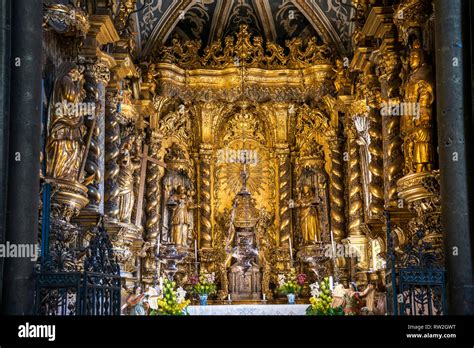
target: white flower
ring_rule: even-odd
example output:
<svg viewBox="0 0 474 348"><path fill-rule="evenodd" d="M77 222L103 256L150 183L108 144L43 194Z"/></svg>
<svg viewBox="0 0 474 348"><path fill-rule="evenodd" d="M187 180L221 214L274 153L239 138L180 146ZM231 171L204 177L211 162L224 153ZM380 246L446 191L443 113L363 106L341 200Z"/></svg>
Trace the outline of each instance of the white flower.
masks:
<svg viewBox="0 0 474 348"><path fill-rule="evenodd" d="M316 298L320 295L320 291L319 289L320 287L318 283L312 283L314 284L310 284L311 293L312 297Z"/></svg>
<svg viewBox="0 0 474 348"><path fill-rule="evenodd" d="M215 281L215 273L213 272L211 273L209 273L205 274L205 281L208 283L213 284Z"/></svg>
<svg viewBox="0 0 474 348"><path fill-rule="evenodd" d="M286 283L286 279L285 275L281 274L279 275L278 276L278 282L280 287L284 285Z"/></svg>
<svg viewBox="0 0 474 348"><path fill-rule="evenodd" d="M176 292L177 292L177 301L178 303L182 303L185 299L186 294L187 292L181 287L179 287Z"/></svg>

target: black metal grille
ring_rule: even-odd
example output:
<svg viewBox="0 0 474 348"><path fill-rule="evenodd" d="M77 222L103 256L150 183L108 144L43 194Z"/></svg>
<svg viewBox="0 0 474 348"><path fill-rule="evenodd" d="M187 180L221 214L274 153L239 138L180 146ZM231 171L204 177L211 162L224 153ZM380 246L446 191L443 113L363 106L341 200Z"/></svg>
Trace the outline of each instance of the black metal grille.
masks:
<svg viewBox="0 0 474 348"><path fill-rule="evenodd" d="M393 239L391 233L391 226L390 215L387 211L385 214L387 221L387 252L388 256L387 265L387 313L393 315L408 315L412 316L435 315L447 315L446 286L445 270L443 266L444 262L440 251L433 251L434 249L431 244L423 241L425 234L421 229L415 232L412 242L405 247L403 255L397 258L395 255Z"/></svg>
<svg viewBox="0 0 474 348"><path fill-rule="evenodd" d="M47 260L42 263L40 272L36 274L36 314L41 315L59 315L63 316L86 315L99 315L103 316L120 315L121 297L121 285L120 270L113 253L112 245L102 222L92 231L94 236L84 251L88 254L84 261L80 271L66 270L63 262L59 262L50 255L44 256Z"/></svg>
<svg viewBox="0 0 474 348"><path fill-rule="evenodd" d="M36 302L38 315L120 315L120 276L97 273L79 272L49 272L39 274L37 280Z"/></svg>
<svg viewBox="0 0 474 348"><path fill-rule="evenodd" d="M445 271L440 268L425 268L412 267L399 270L399 302L399 313L402 315L410 315L414 316L423 315L441 315L446 314Z"/></svg>

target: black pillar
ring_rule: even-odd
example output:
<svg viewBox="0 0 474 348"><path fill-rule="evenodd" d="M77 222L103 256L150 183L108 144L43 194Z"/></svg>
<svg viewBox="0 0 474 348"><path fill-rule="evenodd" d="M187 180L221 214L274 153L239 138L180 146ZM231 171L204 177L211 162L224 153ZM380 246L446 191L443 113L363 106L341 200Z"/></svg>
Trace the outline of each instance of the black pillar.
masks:
<svg viewBox="0 0 474 348"><path fill-rule="evenodd" d="M38 226L39 191L41 116L40 112L41 102L42 36L42 24L43 2L36 0L11 0L11 59L10 63L11 73L11 94L10 105L11 109L10 130L7 211L6 225L7 229L6 239L12 244L37 244ZM29 258L6 258L4 269L3 313L14 315L33 314L34 290L34 282L33 278L34 262Z"/></svg>
<svg viewBox="0 0 474 348"><path fill-rule="evenodd" d="M469 185L472 180L472 173L469 162L472 158L469 141L472 134L470 127L470 79L465 72L470 72L469 51L469 33L467 29L469 9L469 1L457 0L435 0L436 70L437 87L436 92L441 184L442 221L446 260L448 293L448 314L459 315L474 314L474 295L472 247L474 240L470 234L473 218L471 214L473 202L471 198Z"/></svg>
<svg viewBox="0 0 474 348"><path fill-rule="evenodd" d="M9 116L10 112L9 108L10 100L10 68L9 64L10 60L10 0L0 0L0 243L4 243L6 235L6 211L7 189L7 172L8 146ZM3 284L3 273L4 259L0 257L0 307L1 305L2 292Z"/></svg>

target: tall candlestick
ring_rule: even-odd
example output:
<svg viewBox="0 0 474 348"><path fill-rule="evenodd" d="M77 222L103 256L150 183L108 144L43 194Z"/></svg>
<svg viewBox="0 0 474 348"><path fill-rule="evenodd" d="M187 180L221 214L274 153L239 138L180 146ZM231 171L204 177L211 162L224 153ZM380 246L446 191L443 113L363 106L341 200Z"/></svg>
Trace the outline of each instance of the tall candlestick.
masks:
<svg viewBox="0 0 474 348"><path fill-rule="evenodd" d="M198 256L197 245L197 240L195 240L195 261L197 264L198 260Z"/></svg>
<svg viewBox="0 0 474 348"><path fill-rule="evenodd" d="M330 290L332 291L334 288L334 283L332 275L331 277L330 275L329 280Z"/></svg>
<svg viewBox="0 0 474 348"><path fill-rule="evenodd" d="M331 230L330 229L330 233L332 248L333 253L332 257L334 261L336 257L336 249L334 239L333 231Z"/></svg>
<svg viewBox="0 0 474 348"><path fill-rule="evenodd" d="M292 262L293 260L292 247L292 243L291 236L290 234L289 241L289 246L290 258Z"/></svg>

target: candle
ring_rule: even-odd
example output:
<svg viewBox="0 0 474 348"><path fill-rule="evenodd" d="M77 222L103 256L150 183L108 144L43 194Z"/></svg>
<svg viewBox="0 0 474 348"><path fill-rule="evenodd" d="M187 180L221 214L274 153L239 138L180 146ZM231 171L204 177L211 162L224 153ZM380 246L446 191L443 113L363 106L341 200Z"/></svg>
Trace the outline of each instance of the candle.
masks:
<svg viewBox="0 0 474 348"><path fill-rule="evenodd" d="M334 240L333 232L334 231L330 230L331 243L332 245L333 253L332 258L335 259L336 257L336 250Z"/></svg>
<svg viewBox="0 0 474 348"><path fill-rule="evenodd" d="M229 303L231 300L231 296L232 295L228 294L228 299Z"/></svg>
<svg viewBox="0 0 474 348"><path fill-rule="evenodd" d="M160 281L159 279L160 284L160 288L162 291L163 287L163 277L160 277Z"/></svg>
<svg viewBox="0 0 474 348"><path fill-rule="evenodd" d="M331 292L334 288L334 284L333 277L331 276L329 278L330 288Z"/></svg>
<svg viewBox="0 0 474 348"><path fill-rule="evenodd" d="M195 261L197 264L198 260L198 256L197 245L197 240L195 240Z"/></svg>
<svg viewBox="0 0 474 348"><path fill-rule="evenodd" d="M292 249L292 242L291 237L290 235L289 242L289 248L291 262L293 260Z"/></svg>
<svg viewBox="0 0 474 348"><path fill-rule="evenodd" d="M263 301L266 301L266 296L267 295L263 294Z"/></svg>

